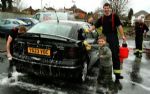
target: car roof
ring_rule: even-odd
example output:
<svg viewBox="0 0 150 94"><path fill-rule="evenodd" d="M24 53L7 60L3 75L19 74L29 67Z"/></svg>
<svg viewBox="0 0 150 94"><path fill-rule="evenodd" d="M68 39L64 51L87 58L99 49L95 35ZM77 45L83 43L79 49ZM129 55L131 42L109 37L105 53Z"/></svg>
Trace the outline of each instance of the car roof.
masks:
<svg viewBox="0 0 150 94"><path fill-rule="evenodd" d="M21 18L17 18L15 19L22 20L35 20L39 21L37 19L25 17L19 17Z"/></svg>
<svg viewBox="0 0 150 94"><path fill-rule="evenodd" d="M8 19L2 19L5 20L16 21L23 23L24 23L22 20L10 18L6 18Z"/></svg>
<svg viewBox="0 0 150 94"><path fill-rule="evenodd" d="M18 19L8 18L6 19L2 19L5 20L16 21L22 21Z"/></svg>
<svg viewBox="0 0 150 94"><path fill-rule="evenodd" d="M34 18L22 17L18 18L16 19L34 19Z"/></svg>
<svg viewBox="0 0 150 94"><path fill-rule="evenodd" d="M29 20L33 22L35 25L35 23L39 23L39 20L32 18L24 17L22 18L17 18L18 20L22 20L24 22L23 20ZM25 23L26 23L26 22L25 21Z"/></svg>
<svg viewBox="0 0 150 94"><path fill-rule="evenodd" d="M7 18L3 20L7 20L14 21L17 20L18 22L18 19L9 18Z"/></svg>

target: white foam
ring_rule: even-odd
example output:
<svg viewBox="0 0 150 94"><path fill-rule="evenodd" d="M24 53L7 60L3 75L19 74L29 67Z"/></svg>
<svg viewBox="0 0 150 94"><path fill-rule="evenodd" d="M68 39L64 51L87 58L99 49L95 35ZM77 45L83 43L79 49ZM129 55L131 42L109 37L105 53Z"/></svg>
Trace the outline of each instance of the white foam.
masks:
<svg viewBox="0 0 150 94"><path fill-rule="evenodd" d="M57 92L57 94L69 94L67 92L59 91L61 90L56 90L56 87L55 89L46 87L40 85L36 85L28 83L18 81L16 85L17 85L22 88L32 91L33 90L39 90L40 92L51 92L52 93ZM42 94L43 94L44 93L42 93ZM46 94L47 94L48 93L46 93Z"/></svg>
<svg viewBox="0 0 150 94"><path fill-rule="evenodd" d="M134 84L148 91L150 91L150 87L144 85L139 83L128 80L123 79L126 81L124 82L129 82Z"/></svg>
<svg viewBox="0 0 150 94"><path fill-rule="evenodd" d="M3 86L7 85L11 85L11 83L14 83L18 81L18 77L21 76L23 76L23 74L19 73L16 71L12 73L12 77L8 78L8 76L7 78L5 74L5 76L1 75L0 76L2 79L0 79L0 85Z"/></svg>

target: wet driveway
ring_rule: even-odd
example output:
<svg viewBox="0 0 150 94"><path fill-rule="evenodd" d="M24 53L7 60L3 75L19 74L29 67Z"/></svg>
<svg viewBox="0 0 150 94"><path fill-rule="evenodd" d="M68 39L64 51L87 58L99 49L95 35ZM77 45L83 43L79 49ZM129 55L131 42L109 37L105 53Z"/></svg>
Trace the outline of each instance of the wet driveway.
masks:
<svg viewBox="0 0 150 94"><path fill-rule="evenodd" d="M106 94L104 93L96 93L96 86L97 88L96 79L97 75L96 73L98 70L99 69L95 68L95 74L91 76L88 76L86 82L81 84L74 82L70 81L66 81L58 79L52 79L42 78L34 76L29 76L15 72L13 73L13 77L8 79L7 76L8 61L7 61L6 57L6 53L0 53L0 56L3 57L3 60L0 60L0 94ZM118 92L114 94L150 94L150 72L149 74L150 68L150 64L149 59L150 61L150 55L144 52L142 58L140 58L136 57L133 53L134 41L130 40L128 44L131 49L130 49L128 58L124 60L123 67L122 76L123 74L124 78L121 82L123 86L123 90L118 90ZM1 41L3 42L1 46L0 45L1 48L5 48L4 47L5 42ZM148 46L149 44L149 42L144 42L146 43L145 48L147 44Z"/></svg>

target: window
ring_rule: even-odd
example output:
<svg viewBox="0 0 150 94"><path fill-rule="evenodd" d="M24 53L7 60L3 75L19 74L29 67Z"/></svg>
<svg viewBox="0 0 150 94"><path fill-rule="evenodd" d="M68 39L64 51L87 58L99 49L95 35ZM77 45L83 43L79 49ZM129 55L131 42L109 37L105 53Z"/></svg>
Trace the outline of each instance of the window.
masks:
<svg viewBox="0 0 150 94"><path fill-rule="evenodd" d="M6 20L4 24L11 24L11 21L7 20Z"/></svg>
<svg viewBox="0 0 150 94"><path fill-rule="evenodd" d="M11 23L19 25L20 24L16 21L14 21Z"/></svg>
<svg viewBox="0 0 150 94"><path fill-rule="evenodd" d="M39 20L40 20L40 14L36 14L33 18Z"/></svg>

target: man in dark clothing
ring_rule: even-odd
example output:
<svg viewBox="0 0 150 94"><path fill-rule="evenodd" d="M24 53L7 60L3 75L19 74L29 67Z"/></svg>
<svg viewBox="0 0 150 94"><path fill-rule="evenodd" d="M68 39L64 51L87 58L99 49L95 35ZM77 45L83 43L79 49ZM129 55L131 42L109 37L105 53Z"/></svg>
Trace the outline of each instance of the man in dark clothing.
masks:
<svg viewBox="0 0 150 94"><path fill-rule="evenodd" d="M95 26L92 26L89 30L89 32L101 26L102 26L102 32L106 37L106 39L108 43L112 53L113 69L116 79L115 81L116 83L120 83L119 80L120 79L124 78L120 75L121 73L120 67L119 52L119 42L117 30L118 27L119 32L122 37L122 38L125 42L126 39L124 35L124 34L123 30L122 25L119 18L117 14L111 13L111 7L109 3L105 3L103 7L104 12L104 16L99 18L94 25Z"/></svg>
<svg viewBox="0 0 150 94"><path fill-rule="evenodd" d="M142 57L142 49L143 39L143 35L146 36L146 34L149 30L145 23L141 20L143 19L138 19L135 23L135 29L134 27L135 31L135 43L136 49L134 54L140 57Z"/></svg>
<svg viewBox="0 0 150 94"><path fill-rule="evenodd" d="M23 26L18 27L20 28L15 28L9 32L8 36L6 40L7 41L6 45L7 55L9 62L9 68L8 73L8 77L11 77L13 75L11 73L13 69L13 64L12 60L13 50L13 43L15 39L19 33L25 33L26 32L26 28Z"/></svg>

